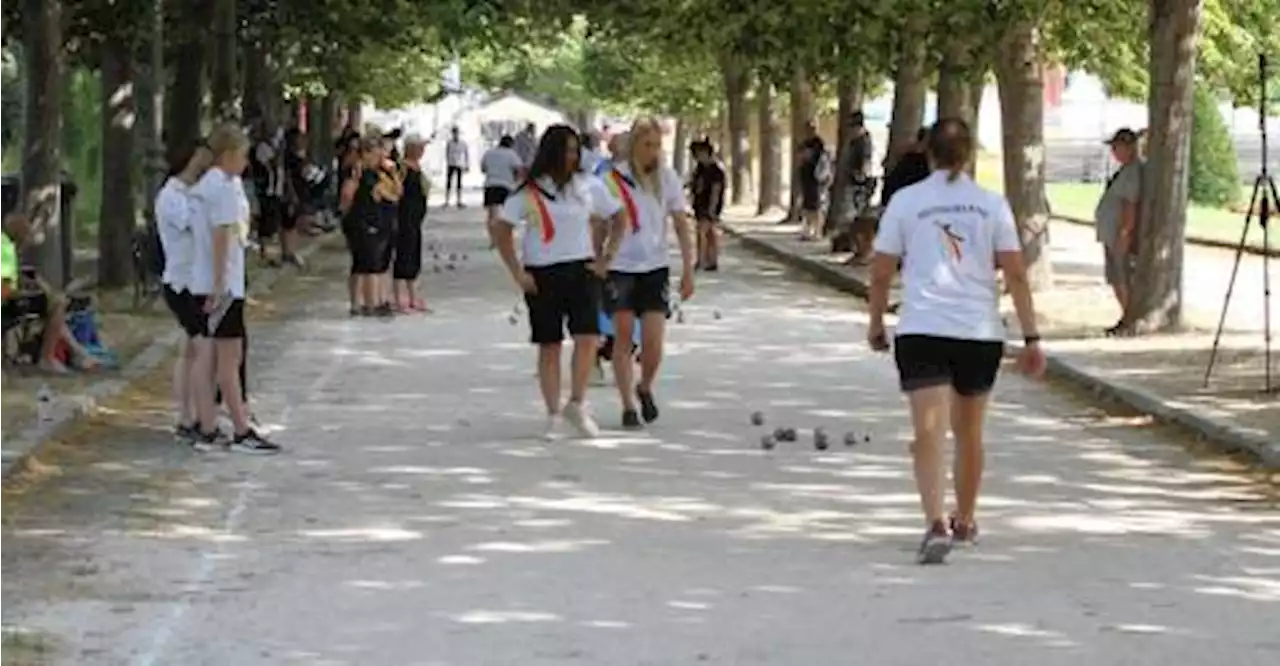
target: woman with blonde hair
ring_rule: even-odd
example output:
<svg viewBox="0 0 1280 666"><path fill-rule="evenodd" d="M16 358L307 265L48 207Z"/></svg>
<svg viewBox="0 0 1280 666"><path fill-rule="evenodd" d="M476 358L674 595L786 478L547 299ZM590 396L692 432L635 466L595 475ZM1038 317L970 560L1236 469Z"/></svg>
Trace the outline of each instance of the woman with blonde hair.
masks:
<svg viewBox="0 0 1280 666"><path fill-rule="evenodd" d="M207 143L212 156L212 165L190 191L198 202L201 213L196 223L191 290L207 318L207 333L212 339L198 338L197 363L202 372L211 368L228 410L234 429L231 448L245 453L278 454L280 447L262 436L253 428L240 374L246 332L245 309L246 282L245 265L251 209L239 175L245 171L250 143L243 130L227 123L214 130ZM199 387L200 427L203 433L214 432L212 387Z"/></svg>
<svg viewBox="0 0 1280 666"><path fill-rule="evenodd" d="M683 301L694 293L694 242L681 177L662 161L662 125L655 119L645 118L637 121L631 131L627 156L601 175L611 194L622 203L627 222L626 232L609 275L606 288L606 307L612 312L614 331L612 358L615 378L622 402L622 427L630 429L641 428L641 420L651 424L660 416L652 388L662 359L666 319L670 307L669 290L668 230L670 221L676 230L682 258L680 296ZM640 361L641 375L638 383L634 383L634 364L632 358L632 335L637 324L641 327Z"/></svg>

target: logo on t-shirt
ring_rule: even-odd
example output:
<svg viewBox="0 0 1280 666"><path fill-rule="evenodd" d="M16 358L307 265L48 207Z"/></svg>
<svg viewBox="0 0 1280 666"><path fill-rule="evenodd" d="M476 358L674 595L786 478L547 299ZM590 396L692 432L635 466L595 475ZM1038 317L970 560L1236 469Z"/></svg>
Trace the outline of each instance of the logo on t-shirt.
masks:
<svg viewBox="0 0 1280 666"><path fill-rule="evenodd" d="M939 233L939 240L946 255L950 257L953 262L958 263L962 261L963 257L963 244L966 239L954 230L954 223L950 222L939 222L935 221L934 224Z"/></svg>

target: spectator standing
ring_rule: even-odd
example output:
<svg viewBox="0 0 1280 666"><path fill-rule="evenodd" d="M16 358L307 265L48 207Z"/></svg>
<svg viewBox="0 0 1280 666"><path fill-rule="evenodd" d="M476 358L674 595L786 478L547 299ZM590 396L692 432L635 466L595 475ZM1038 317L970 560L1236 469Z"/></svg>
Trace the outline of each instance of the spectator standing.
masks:
<svg viewBox="0 0 1280 666"><path fill-rule="evenodd" d="M451 131L451 137L446 144L446 165L447 163L445 205L448 205L450 192L456 192L456 204L458 208L462 208L462 182L463 174L469 170L469 149L466 143L460 136L459 128L453 127Z"/></svg>
<svg viewBox="0 0 1280 666"><path fill-rule="evenodd" d="M1110 146L1112 156L1121 166L1108 180L1095 210L1096 239L1103 245L1105 279L1112 289L1122 314L1117 323L1104 332L1109 335L1117 335L1124 330L1133 276L1134 259L1137 249L1136 237L1142 200L1142 161L1139 150L1139 137L1132 129L1121 128L1105 143Z"/></svg>

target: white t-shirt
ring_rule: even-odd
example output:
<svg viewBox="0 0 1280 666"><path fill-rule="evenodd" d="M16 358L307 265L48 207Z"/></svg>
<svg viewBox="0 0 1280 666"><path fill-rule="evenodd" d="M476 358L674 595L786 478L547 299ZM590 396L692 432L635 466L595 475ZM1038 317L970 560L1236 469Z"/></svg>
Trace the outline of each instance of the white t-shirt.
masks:
<svg viewBox="0 0 1280 666"><path fill-rule="evenodd" d="M488 150L482 157L480 165L481 170L485 175L484 187L503 187L509 190L514 189L517 179L519 170L523 167L523 159L511 148L498 146Z"/></svg>
<svg viewBox="0 0 1280 666"><path fill-rule="evenodd" d="M447 166L465 169L469 167L469 158L468 148L466 142L460 139L450 139L446 144L446 156Z"/></svg>
<svg viewBox="0 0 1280 666"><path fill-rule="evenodd" d="M245 260L250 214L250 207L238 175L231 175L217 168L211 168L190 191L199 204L199 212L193 224L195 245L193 277L191 291L196 294L212 295L214 287L213 254L213 231L219 227L231 227L234 238L232 245L227 254L224 274L224 287L235 299L245 298Z"/></svg>
<svg viewBox="0 0 1280 666"><path fill-rule="evenodd" d="M619 252L613 263L612 270L628 273L644 273L668 266L668 221L670 216L684 211L686 207L683 183L673 169L664 165L659 167L660 192L653 193L643 189L635 179L630 166L626 162L615 165L613 169L602 172L600 176L611 196L619 201L628 214L628 231L619 248Z"/></svg>
<svg viewBox="0 0 1280 666"><path fill-rule="evenodd" d="M1015 222L1009 205L1002 195L983 189L963 174L949 184L946 171L935 171L926 179L899 191L891 200L880 221L874 247L879 253L901 257L903 290L897 334L919 334L961 339L991 341L1004 340L1007 334L1000 315L995 253L1021 250Z"/></svg>
<svg viewBox="0 0 1280 666"><path fill-rule="evenodd" d="M522 245L523 264L530 268L591 259L595 256L592 240L592 215L609 219L621 209L622 204L612 197L599 179L585 174L577 174L561 191L547 178L540 179L536 185L528 183L508 198L498 215L498 219L512 226L524 226Z"/></svg>
<svg viewBox="0 0 1280 666"><path fill-rule="evenodd" d="M195 244L193 229L194 218L199 214L199 209L190 194L190 188L177 177L169 177L157 195L154 205L158 232L165 260L162 282L178 293L191 287Z"/></svg>

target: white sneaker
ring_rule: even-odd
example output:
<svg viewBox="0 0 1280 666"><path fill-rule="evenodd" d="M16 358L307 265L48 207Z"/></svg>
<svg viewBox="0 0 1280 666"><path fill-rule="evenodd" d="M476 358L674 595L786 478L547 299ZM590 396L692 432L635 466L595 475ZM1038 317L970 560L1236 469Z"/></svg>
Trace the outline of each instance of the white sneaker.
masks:
<svg viewBox="0 0 1280 666"><path fill-rule="evenodd" d="M563 411L565 420L576 429L581 437L590 439L599 436L599 430L598 426L583 404L571 401L565 404Z"/></svg>
<svg viewBox="0 0 1280 666"><path fill-rule="evenodd" d="M560 414L549 414L546 419L544 430L542 437L547 442L558 440L558 433L560 418Z"/></svg>

